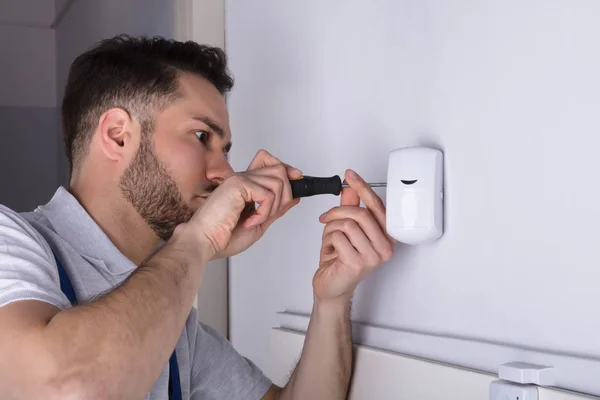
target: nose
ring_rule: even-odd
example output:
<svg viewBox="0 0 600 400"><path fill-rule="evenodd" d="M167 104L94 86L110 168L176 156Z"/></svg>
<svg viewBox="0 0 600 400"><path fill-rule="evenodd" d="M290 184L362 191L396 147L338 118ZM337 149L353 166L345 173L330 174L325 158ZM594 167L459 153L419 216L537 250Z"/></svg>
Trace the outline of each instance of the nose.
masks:
<svg viewBox="0 0 600 400"><path fill-rule="evenodd" d="M234 172L233 168L232 168L227 159L224 155L216 156L214 160L207 166L206 175L207 179L216 184L220 184L230 175Z"/></svg>

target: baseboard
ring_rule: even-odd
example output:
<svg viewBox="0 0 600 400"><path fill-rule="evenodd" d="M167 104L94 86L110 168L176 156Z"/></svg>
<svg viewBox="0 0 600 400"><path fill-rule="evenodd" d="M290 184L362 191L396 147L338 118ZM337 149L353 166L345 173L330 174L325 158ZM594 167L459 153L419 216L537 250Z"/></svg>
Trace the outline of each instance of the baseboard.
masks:
<svg viewBox="0 0 600 400"><path fill-rule="evenodd" d="M497 380L497 376L479 371L417 357L377 349L366 346L359 345L355 347L355 363L352 382L349 396L349 400L445 400L450 399L473 400L484 400L489 398L489 386L492 381ZM270 363L266 373L275 383L281 386L286 384L300 356L305 337L304 333L278 328L274 328L270 334ZM581 400L598 398L570 392L545 388L539 388L539 400Z"/></svg>

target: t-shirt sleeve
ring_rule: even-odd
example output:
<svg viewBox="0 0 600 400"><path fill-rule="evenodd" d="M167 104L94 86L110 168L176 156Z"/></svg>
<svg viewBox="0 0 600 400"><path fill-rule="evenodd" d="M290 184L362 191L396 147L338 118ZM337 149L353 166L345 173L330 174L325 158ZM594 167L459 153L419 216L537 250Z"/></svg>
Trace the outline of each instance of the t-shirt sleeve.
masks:
<svg viewBox="0 0 600 400"><path fill-rule="evenodd" d="M191 400L261 400L269 389L272 383L255 364L238 353L227 339L213 329L198 322L196 338L193 348L193 354L191 370Z"/></svg>
<svg viewBox="0 0 600 400"><path fill-rule="evenodd" d="M7 208L0 205L0 307L16 301L25 300L39 300L53 305L61 309L70 308L70 303L61 290L57 267L51 250L41 235L18 214Z"/></svg>

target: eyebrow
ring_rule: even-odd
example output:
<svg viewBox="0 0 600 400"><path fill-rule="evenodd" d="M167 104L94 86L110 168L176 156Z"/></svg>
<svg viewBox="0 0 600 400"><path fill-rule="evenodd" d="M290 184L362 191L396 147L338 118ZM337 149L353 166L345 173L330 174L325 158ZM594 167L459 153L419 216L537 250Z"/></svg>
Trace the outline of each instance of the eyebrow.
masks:
<svg viewBox="0 0 600 400"><path fill-rule="evenodd" d="M193 119L200 121L204 123L214 131L221 139L225 139L225 133L224 131L215 121L208 117L200 117L194 116ZM232 145L231 141L229 143L224 146L223 149L226 153L230 152Z"/></svg>
<svg viewBox="0 0 600 400"><path fill-rule="evenodd" d="M208 117L198 117L194 116L193 119L200 121L204 123L208 126L223 139L225 137L225 133L224 131L215 121Z"/></svg>

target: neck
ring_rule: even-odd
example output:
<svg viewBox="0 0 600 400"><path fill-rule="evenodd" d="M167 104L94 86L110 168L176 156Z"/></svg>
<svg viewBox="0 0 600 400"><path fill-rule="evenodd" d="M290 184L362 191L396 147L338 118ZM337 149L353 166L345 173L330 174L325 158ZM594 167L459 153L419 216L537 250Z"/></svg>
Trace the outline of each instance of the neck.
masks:
<svg viewBox="0 0 600 400"><path fill-rule="evenodd" d="M69 190L117 248L136 265L141 265L156 248L160 244L160 240L131 204L122 196L119 189L113 190L103 190L98 188L102 185L92 185L87 187L80 182L72 181Z"/></svg>

